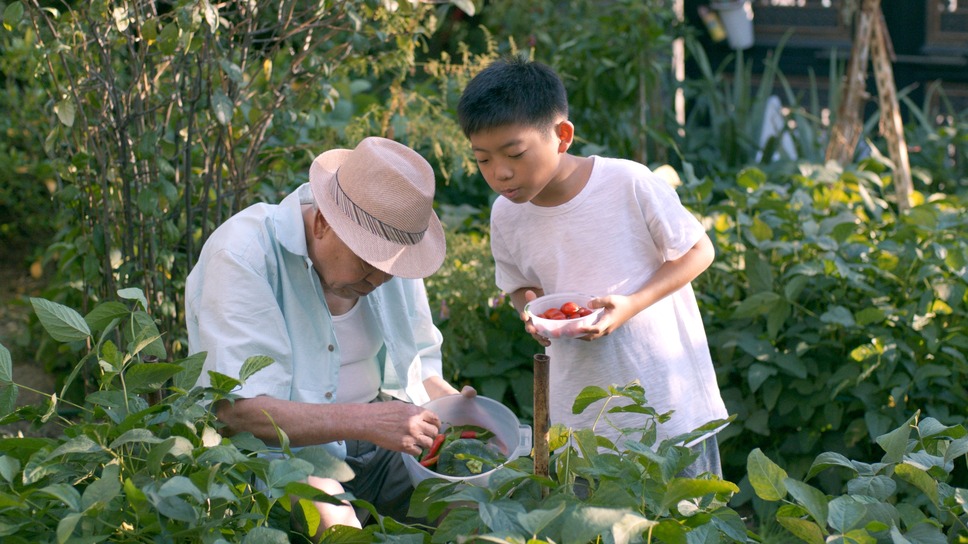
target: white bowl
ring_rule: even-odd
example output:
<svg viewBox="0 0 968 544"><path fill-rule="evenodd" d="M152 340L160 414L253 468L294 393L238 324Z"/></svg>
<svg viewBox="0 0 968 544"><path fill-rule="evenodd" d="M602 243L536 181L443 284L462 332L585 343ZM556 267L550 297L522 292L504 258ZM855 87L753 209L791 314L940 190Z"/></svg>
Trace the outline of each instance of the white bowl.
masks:
<svg viewBox="0 0 968 544"><path fill-rule="evenodd" d="M565 292L546 295L535 299L527 303L524 310L539 334L549 339L578 337L584 334L581 329L595 323L603 311L603 308L591 309L592 313L583 317L559 320L539 317L551 308L559 308L567 302L573 302L588 309L588 302L596 297L590 295L576 292Z"/></svg>
<svg viewBox="0 0 968 544"><path fill-rule="evenodd" d="M436 413L443 423L441 432L450 426L475 425L494 432L492 442L507 458L505 463L530 454L532 447L532 430L530 426L521 424L518 419L510 409L497 401L480 395L470 398L455 394L437 398L426 403L423 407ZM486 486L492 473L503 465L477 475L461 477L441 474L420 465L416 457L406 453L401 454L412 483L415 487L422 481L428 478L439 478L451 481Z"/></svg>

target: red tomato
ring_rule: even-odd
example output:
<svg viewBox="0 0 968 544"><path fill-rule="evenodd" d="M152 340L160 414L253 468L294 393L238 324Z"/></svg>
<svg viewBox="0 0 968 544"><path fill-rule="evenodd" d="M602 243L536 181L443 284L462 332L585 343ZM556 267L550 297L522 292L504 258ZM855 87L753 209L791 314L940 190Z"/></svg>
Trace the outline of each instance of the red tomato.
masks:
<svg viewBox="0 0 968 544"><path fill-rule="evenodd" d="M592 310L583 307L579 309L578 315L579 317L583 317L591 314Z"/></svg>
<svg viewBox="0 0 968 544"><path fill-rule="evenodd" d="M551 308L544 313L543 317L547 319L557 320L561 320L566 319L565 315L560 309L556 308Z"/></svg>
<svg viewBox="0 0 968 544"><path fill-rule="evenodd" d="M575 302L565 302L559 309L566 315L570 314L574 314L578 312L580 308Z"/></svg>

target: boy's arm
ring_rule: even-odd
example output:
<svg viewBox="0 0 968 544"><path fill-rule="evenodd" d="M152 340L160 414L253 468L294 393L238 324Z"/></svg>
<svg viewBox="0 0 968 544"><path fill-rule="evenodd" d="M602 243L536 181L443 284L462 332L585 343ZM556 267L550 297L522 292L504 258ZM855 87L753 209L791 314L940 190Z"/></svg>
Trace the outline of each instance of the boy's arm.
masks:
<svg viewBox="0 0 968 544"><path fill-rule="evenodd" d="M703 234L693 247L676 260L665 262L639 290L627 296L613 295L599 298L590 302L589 307L607 309L597 322L586 329L589 333L581 338L588 340L592 340L609 334L641 311L688 284L711 265L715 256L715 249L707 234Z"/></svg>
<svg viewBox="0 0 968 544"><path fill-rule="evenodd" d="M512 304L518 312L521 320L525 323L525 329L540 345L547 346L551 343L549 340L537 334L537 331L524 312L524 308L527 303L544 294L543 289L535 287L523 287L509 294Z"/></svg>

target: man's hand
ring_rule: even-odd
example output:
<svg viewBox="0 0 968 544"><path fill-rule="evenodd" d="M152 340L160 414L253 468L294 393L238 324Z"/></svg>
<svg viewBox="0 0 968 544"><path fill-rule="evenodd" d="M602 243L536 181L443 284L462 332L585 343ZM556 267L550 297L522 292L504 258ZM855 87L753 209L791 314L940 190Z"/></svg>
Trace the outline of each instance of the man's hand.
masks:
<svg viewBox="0 0 968 544"><path fill-rule="evenodd" d="M417 455L425 448L429 448L438 432L441 422L437 415L433 412L412 404L399 401L387 401L356 406L361 410L358 420L363 427L363 435L366 440L386 449Z"/></svg>

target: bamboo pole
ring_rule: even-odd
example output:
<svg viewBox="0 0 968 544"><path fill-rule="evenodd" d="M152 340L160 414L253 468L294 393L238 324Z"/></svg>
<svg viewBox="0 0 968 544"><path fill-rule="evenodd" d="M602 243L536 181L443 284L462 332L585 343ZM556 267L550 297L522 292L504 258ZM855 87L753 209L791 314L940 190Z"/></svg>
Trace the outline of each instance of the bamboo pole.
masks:
<svg viewBox="0 0 968 544"><path fill-rule="evenodd" d="M550 357L545 354L535 354L533 358L534 368L534 430L533 434L534 472L536 476L549 477L549 435L550 419L548 410L549 404L549 375ZM542 495L547 495L549 488L543 487Z"/></svg>

